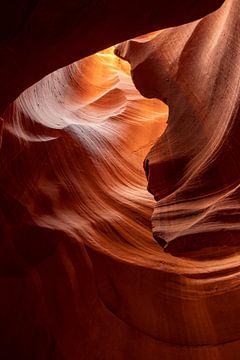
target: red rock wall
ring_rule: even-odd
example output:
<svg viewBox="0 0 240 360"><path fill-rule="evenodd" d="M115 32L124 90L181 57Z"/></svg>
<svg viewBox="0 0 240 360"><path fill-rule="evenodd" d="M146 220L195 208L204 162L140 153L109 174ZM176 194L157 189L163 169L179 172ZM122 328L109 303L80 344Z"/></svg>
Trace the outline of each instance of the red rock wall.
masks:
<svg viewBox="0 0 240 360"><path fill-rule="evenodd" d="M1 3L0 43L1 47L0 68L0 79L4 86L0 91L1 103L0 112L25 89L36 82L49 73L91 54L132 37L165 27L176 25L197 19L218 8L225 1L221 0L202 0L201 4L193 0L173 0L170 4L169 0L153 0L145 2L123 0L119 2L108 0L69 0L67 4L62 0L19 0Z"/></svg>
<svg viewBox="0 0 240 360"><path fill-rule="evenodd" d="M240 18L238 1L228 0L219 11L199 21L164 31L149 41L141 42L134 40L120 46L119 50L131 63L134 82L143 95L161 99L169 105L170 111L167 129L152 148L146 158L145 164L148 172L148 188L157 201L152 220L154 236L161 242L166 243L166 249L173 252L194 250L211 246L216 246L213 251L224 251L224 247L232 247L233 253L239 245L239 148L238 144L239 130L239 80L238 69L239 59L238 34Z"/></svg>
<svg viewBox="0 0 240 360"><path fill-rule="evenodd" d="M239 359L239 255L237 239L231 230L237 231L238 190L238 110L238 3L234 0L228 0L218 12L202 20L135 39L118 47L117 54L129 60L135 85L147 99L143 98L133 85L128 65L113 55L113 48L103 51L52 73L26 90L13 102L9 104L20 92L49 72L113 43L144 32L193 20L215 8L221 2L203 2L199 5L190 1L178 3L152 2L151 12L144 28L142 24L150 5L119 4L118 11L106 1L108 12L100 12L95 3L70 4L67 12L65 4L52 2L23 3L22 13L26 15L24 19L16 12L16 26L11 33L3 46L1 77L9 80L2 92L2 139L0 157L1 238L0 267L0 354L3 359L118 360L129 359L152 360ZM150 219L155 202L149 193L142 163L148 151L145 167L148 176L149 190L155 195L157 202L152 219L154 234L170 244L167 253L152 237ZM81 34L85 34L84 41L78 43ZM77 7L83 6L85 16ZM160 100L168 102L169 110ZM110 21L103 26L104 17ZM99 29L105 29L98 38ZM124 19L125 28L120 31Z"/></svg>

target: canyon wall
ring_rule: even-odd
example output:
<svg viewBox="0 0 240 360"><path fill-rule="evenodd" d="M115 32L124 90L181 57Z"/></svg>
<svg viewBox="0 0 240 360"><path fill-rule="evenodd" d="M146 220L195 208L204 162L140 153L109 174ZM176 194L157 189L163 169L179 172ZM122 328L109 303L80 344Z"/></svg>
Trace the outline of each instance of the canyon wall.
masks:
<svg viewBox="0 0 240 360"><path fill-rule="evenodd" d="M5 86L1 90L1 107L0 196L1 200L0 305L0 354L3 359L117 360L130 359L199 360L204 357L209 360L240 359L239 287L238 198L238 96L238 54L239 6L237 0L227 0L219 10L201 20L195 20L220 6L223 1L194 3L190 1L178 2L153 1L142 5L122 2L113 7L110 2L71 2L68 8L61 2L22 2L21 12L7 7L3 35L0 79ZM72 62L120 41L168 26L174 27L136 38L73 63ZM11 14L15 16L15 28L8 27L7 19ZM145 175L142 165L144 158Z"/></svg>

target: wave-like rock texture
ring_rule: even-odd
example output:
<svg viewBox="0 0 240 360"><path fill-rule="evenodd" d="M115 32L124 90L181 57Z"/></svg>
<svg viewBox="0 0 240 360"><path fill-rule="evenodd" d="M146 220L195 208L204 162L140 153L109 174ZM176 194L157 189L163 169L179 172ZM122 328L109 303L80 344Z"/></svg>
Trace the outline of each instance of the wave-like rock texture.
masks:
<svg viewBox="0 0 240 360"><path fill-rule="evenodd" d="M67 4L62 0L11 0L9 1L1 1L0 8L1 12L0 35L0 82L5 85L0 87L0 112L24 90L38 81L44 76L58 69L82 58L120 42L148 32L193 21L217 9L225 0L201 0L201 3L194 0L171 1L167 0L130 1L126 0L117 1L111 0L68 0Z"/></svg>
<svg viewBox="0 0 240 360"><path fill-rule="evenodd" d="M170 110L167 128L146 157L145 166L148 178L148 188L157 201L152 219L154 236L169 251L176 253L212 247L204 252L222 254L230 251L235 252L240 243L239 202L240 157L239 136L240 132L239 97L239 70L240 56L238 38L240 23L240 6L238 0L227 0L219 11L201 20L182 26L165 30L149 41L140 41L134 40L120 46L118 50L121 56L129 60L132 66L133 78L137 87L143 95L150 98L154 97L161 99L169 105Z"/></svg>
<svg viewBox="0 0 240 360"><path fill-rule="evenodd" d="M159 199L153 218L153 231L178 234L171 225L176 220L176 229L192 220L193 199L188 195L195 193L196 187L189 187L184 210L177 198L171 195L182 180L169 177L175 173L176 165L172 170L165 166L167 175L162 179L164 161L178 159L173 150L180 153L179 172L182 159L188 160L188 171L203 197L196 200L197 212L206 201L221 205L219 193L225 194L227 210L232 206L232 215L237 215L236 187L226 181L232 177L237 183L237 137L237 73L238 56L237 35L239 6L236 1L228 1L218 13L198 22L142 37L121 46L117 51L131 62L133 80L144 96L158 99L144 99L132 84L128 64L114 56L112 48L72 64L49 75L25 91L3 112L1 120L0 186L1 251L0 256L0 359L47 360L147 360L221 360L225 359L238 360L240 351L239 288L239 252L237 247L215 247L213 251L202 252L195 250L195 256L177 257L165 251L152 238L150 219L155 201L146 189L147 183L142 166L143 159L151 147L145 166L148 171L149 188ZM2 105L11 99L24 87L39 79L40 75L67 63L79 53L79 47L73 54L71 42L67 36L69 52L56 59L59 50L57 46L50 51L35 42L36 50L53 52L52 63L47 67L48 60L37 62L43 67L38 73L35 47L26 46L34 55L22 68L23 73L29 71L29 76L21 83L22 74L9 84ZM16 49L14 44L19 44L19 54L23 54L21 43L30 28L18 25L22 34L9 49ZM218 166L224 153L227 159L225 171L219 166L217 175L205 172L213 166ZM189 217L170 217L179 203L178 211L188 210ZM193 160L204 166L197 182ZM165 221L161 200L168 206L169 225ZM191 242L179 242L185 251L195 239L191 236ZM168 102L170 112L167 128L168 109L159 99ZM169 193L155 194L155 187ZM171 241L161 233L163 241ZM174 199L173 203L166 203L168 198ZM116 33L108 35L116 40ZM215 199L211 192L215 185ZM223 173L227 186L223 186ZM154 145L155 139L160 136L160 140ZM106 40L111 26L106 31ZM13 83L17 88L12 92Z"/></svg>
<svg viewBox="0 0 240 360"><path fill-rule="evenodd" d="M158 100L143 99L132 84L127 65L113 55L113 48L55 72L24 92L3 114L0 185L1 193L1 229L3 242L1 253L1 349L1 357L5 359L120 359L167 359L238 359L240 322L237 315L239 308L239 256L206 260L176 257L164 252L152 238L150 224L153 202L146 189L146 181L142 166L142 160L154 141L166 129L167 107ZM140 39L146 41L150 36Z"/></svg>

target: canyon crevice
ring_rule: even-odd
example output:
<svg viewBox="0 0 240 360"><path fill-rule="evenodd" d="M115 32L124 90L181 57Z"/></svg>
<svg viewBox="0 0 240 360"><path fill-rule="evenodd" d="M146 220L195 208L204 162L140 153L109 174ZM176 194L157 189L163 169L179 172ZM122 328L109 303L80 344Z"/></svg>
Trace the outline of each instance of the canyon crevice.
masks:
<svg viewBox="0 0 240 360"><path fill-rule="evenodd" d="M3 85L1 91L0 209L1 225L0 280L0 357L5 360L19 359L30 360L126 360L201 360L238 360L240 355L240 321L238 317L240 289L239 214L239 74L240 51L238 42L240 5L237 0L195 2L191 1L150 1L146 3L98 1L65 2L24 0L15 5L2 5L5 18L1 26L1 55L0 78ZM10 26L11 16L15 26Z"/></svg>

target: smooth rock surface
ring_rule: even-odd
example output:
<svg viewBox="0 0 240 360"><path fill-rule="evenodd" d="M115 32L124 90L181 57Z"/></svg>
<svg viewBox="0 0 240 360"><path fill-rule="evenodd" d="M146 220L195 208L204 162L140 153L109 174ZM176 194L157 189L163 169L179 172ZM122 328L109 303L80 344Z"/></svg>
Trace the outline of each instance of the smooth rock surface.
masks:
<svg viewBox="0 0 240 360"><path fill-rule="evenodd" d="M154 236L164 245L166 250L175 253L193 251L208 247L214 247L209 253L230 251L234 252L240 243L239 230L239 212L240 208L239 195L239 170L240 148L238 142L240 132L239 123L239 70L240 56L238 36L240 26L239 1L227 0L219 11L201 20L182 26L165 30L150 40L134 40L119 46L120 56L130 60L133 79L137 87L144 96L151 98L159 98L169 105L168 127L146 156L145 165L148 174L148 188L157 201L152 219Z"/></svg>
<svg viewBox="0 0 240 360"><path fill-rule="evenodd" d="M15 12L15 28L5 27L0 78L4 84L1 95L2 120L1 124L0 189L1 249L0 256L0 358L6 360L18 359L31 360L126 360L201 360L238 360L240 351L239 298L240 294L239 267L240 250L237 243L229 247L225 237L217 236L217 242L200 249L202 240L194 239L195 234L201 234L203 227L197 222L189 241L178 241L183 256L174 256L178 249L175 240L182 233L179 224L186 230L186 212L192 222L192 206L196 200L196 210L212 202L218 211L235 218L230 223L237 225L238 151L237 147L238 73L238 2L227 0L219 11L200 21L140 37L117 48L117 53L131 62L133 81L143 95L154 99L143 98L133 85L128 64L116 57L112 48L83 59L42 78L46 74L113 43L163 27L177 25L193 20L216 8L222 1L180 2L153 1L148 21L143 24L150 1L145 5L121 2L116 10L112 2L70 2L67 12L65 2L23 2L22 14L29 14L23 19L20 12ZM161 212L161 201L166 201L182 180L182 158L188 163L188 171L183 174L194 180L194 187L182 194L190 201L184 209L174 196L166 216L171 216L179 203L185 219L172 216L177 226L167 226ZM165 252L152 237L150 219L155 202L149 193L142 163L147 151L149 189L157 197L163 191L154 211L153 231L175 234L175 238L162 236L163 240L173 244L173 251ZM226 218L221 218L210 232L221 236ZM167 175L162 178L162 162L181 158L172 168L165 167ZM12 66L12 58L23 61L20 67ZM41 80L23 92L14 102L10 103L23 90L41 78ZM159 99L168 103L170 111L167 127L168 109ZM199 198L190 198L195 190L200 192ZM189 254L190 244L196 244L197 248ZM108 12L100 11L102 3L107 6ZM194 177L201 165L198 182ZM84 34L85 41L80 42L80 34ZM174 143L170 148L165 138ZM78 6L84 9L85 13L78 12ZM8 55L14 48L14 57ZM222 203L221 193L227 201Z"/></svg>

